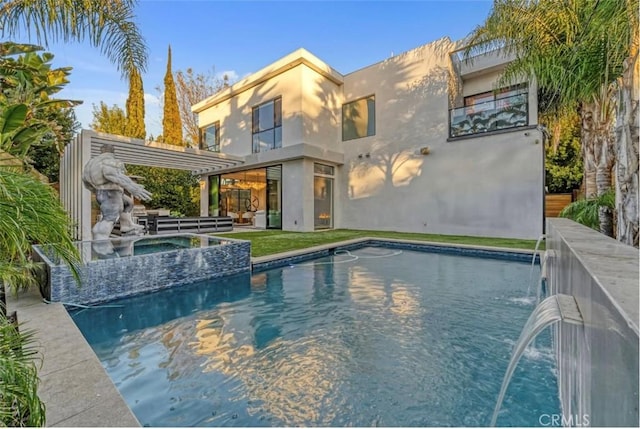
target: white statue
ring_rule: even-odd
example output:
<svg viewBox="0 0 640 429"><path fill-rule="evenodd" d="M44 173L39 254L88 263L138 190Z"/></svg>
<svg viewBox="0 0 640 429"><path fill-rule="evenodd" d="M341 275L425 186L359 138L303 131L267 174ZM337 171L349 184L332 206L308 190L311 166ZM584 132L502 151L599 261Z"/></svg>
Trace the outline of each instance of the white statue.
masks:
<svg viewBox="0 0 640 429"><path fill-rule="evenodd" d="M120 220L120 231L128 235L142 234L143 226L133 223L131 216L131 212L133 208L133 199L123 193L125 189L135 197L145 201L151 199L151 194L140 185L131 180L126 174L124 163L115 158L113 145L104 144L101 149L101 155L91 159L84 167L82 178L85 187L94 193L102 214L101 220L95 224L92 230L94 240L108 239L116 221Z"/></svg>

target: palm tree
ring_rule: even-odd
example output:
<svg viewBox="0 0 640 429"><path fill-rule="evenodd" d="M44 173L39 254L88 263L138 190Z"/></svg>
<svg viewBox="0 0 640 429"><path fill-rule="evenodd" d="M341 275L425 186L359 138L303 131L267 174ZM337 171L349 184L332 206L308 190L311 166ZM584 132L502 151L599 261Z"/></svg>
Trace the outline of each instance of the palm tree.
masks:
<svg viewBox="0 0 640 429"><path fill-rule="evenodd" d="M147 49L146 44L135 23L133 10L137 4L137 0L0 0L0 33L6 38L19 35L23 31L29 36L34 35L38 43L46 45L50 41L82 41L87 40L96 47L115 64L124 77L128 78L133 70L141 72L146 71L147 61Z"/></svg>
<svg viewBox="0 0 640 429"><path fill-rule="evenodd" d="M617 165L616 172L617 239L638 248L639 242L639 212L638 208L639 180L639 158L640 122L638 107L640 103L640 63L638 59L640 36L639 31L640 27L637 2L632 0L626 0L627 4L625 10L632 25L633 31L631 35L629 55L623 64L622 75L618 78L617 111L615 129Z"/></svg>
<svg viewBox="0 0 640 429"><path fill-rule="evenodd" d="M467 57L476 51L498 46L507 54L514 54L516 59L507 65L501 78L501 85L523 75L536 81L545 101L541 106L544 113L563 112L579 109L582 122L581 135L587 197L602 196L611 186L611 173L616 157L616 141L613 131L616 103L614 95L619 86L625 62L634 57L632 42L637 43L637 22L638 0L614 1L582 0L557 1L549 0L496 0L488 19L470 35ZM600 231L613 236L612 211L606 207L600 207ZM637 189L621 189L622 193L637 193ZM630 212L634 212L637 226L637 204ZM632 174L633 164L626 171ZM634 172L637 178L637 162Z"/></svg>

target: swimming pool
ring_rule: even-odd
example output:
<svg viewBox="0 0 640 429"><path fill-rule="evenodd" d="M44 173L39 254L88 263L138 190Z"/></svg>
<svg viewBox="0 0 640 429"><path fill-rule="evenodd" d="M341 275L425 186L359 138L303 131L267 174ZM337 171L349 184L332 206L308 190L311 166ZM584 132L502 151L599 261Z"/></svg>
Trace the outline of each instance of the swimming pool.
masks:
<svg viewBox="0 0 640 429"><path fill-rule="evenodd" d="M153 426L481 426L488 425L513 346L534 305L525 295L530 267L527 263L373 247L368 247L252 275L244 274L181 287L179 292L168 290L111 302L107 307L76 311L72 316L141 423ZM560 413L550 336L544 334L520 363L507 394L497 425L541 426L540 416Z"/></svg>

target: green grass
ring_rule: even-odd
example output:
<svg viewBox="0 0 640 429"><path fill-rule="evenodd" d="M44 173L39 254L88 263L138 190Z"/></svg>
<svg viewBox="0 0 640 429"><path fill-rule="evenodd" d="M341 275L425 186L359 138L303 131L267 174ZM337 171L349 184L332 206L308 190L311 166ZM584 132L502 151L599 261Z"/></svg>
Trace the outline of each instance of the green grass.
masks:
<svg viewBox="0 0 640 429"><path fill-rule="evenodd" d="M357 230L338 229L332 230L309 232L290 232L278 230L269 230L253 232L242 232L223 234L214 234L218 236L225 236L229 238L243 239L251 241L252 256L257 257L295 250L362 237L373 237L403 239L439 242L448 243L524 249L534 250L536 241L532 240L498 238L412 233L380 231ZM542 242L541 249L545 248Z"/></svg>

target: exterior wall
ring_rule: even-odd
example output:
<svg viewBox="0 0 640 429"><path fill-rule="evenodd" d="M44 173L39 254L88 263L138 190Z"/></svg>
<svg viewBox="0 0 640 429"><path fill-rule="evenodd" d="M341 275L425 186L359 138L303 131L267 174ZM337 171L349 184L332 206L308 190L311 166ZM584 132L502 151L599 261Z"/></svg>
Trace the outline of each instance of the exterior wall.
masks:
<svg viewBox="0 0 640 429"><path fill-rule="evenodd" d="M345 76L344 83L345 102L372 94L376 97L376 136L341 142L346 159L338 183L344 198L337 202L340 222L335 226L341 228L391 230L415 232L527 238L534 239L542 233L543 169L543 151L542 136L535 130L506 133L448 142L448 54L454 46L447 38L435 42ZM429 146L430 155L420 155L420 148Z"/></svg>
<svg viewBox="0 0 640 429"><path fill-rule="evenodd" d="M229 155L244 156L252 153L252 108L282 95L282 146L300 143L303 139L302 102L302 92L303 65L298 65L270 80L249 89L229 99L211 107L199 113L199 125L204 126L220 120L221 152Z"/></svg>
<svg viewBox="0 0 640 429"><path fill-rule="evenodd" d="M307 159L299 159L282 164L282 230L295 231L301 232L314 230L313 219L313 162Z"/></svg>
<svg viewBox="0 0 640 429"><path fill-rule="evenodd" d="M638 427L640 422L638 409L639 397L639 329L638 250L614 240L588 228L566 219L548 219L546 244L547 252L547 280L551 294L574 295L584 322L583 326L560 323L554 332L558 372L559 394L563 411L563 426L622 427ZM573 424L565 424L571 419Z"/></svg>
<svg viewBox="0 0 640 429"><path fill-rule="evenodd" d="M308 67L303 66L302 75L302 96L303 136L304 142L340 152L341 128L341 113L343 101L342 85L338 85Z"/></svg>
<svg viewBox="0 0 640 429"><path fill-rule="evenodd" d="M457 46L450 39L444 38L341 77L342 85L315 70L314 66L303 63L293 63L291 68L248 90L201 111L198 118L203 125L220 119L222 152L236 155L246 155L246 168L283 161L283 230L313 231L313 161L321 159L305 155L300 159L292 160L285 149L302 143L344 155L344 164L337 163L334 183L334 227L536 239L543 231L543 146L541 133L533 129L499 133L448 142L450 54ZM251 107L282 95L283 109L283 149L251 155ZM342 142L342 104L371 94L375 95L376 135ZM463 93L469 94L491 90L499 75L495 67L483 72L477 66L473 74L464 76ZM537 124L535 88L530 87L530 124ZM429 156L421 155L421 149L429 147Z"/></svg>

